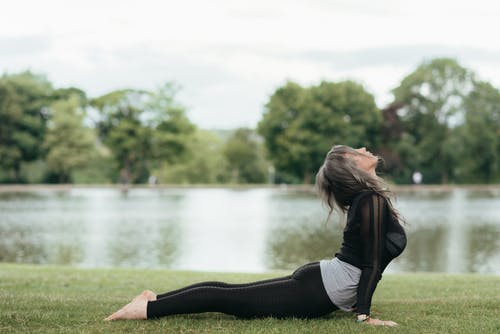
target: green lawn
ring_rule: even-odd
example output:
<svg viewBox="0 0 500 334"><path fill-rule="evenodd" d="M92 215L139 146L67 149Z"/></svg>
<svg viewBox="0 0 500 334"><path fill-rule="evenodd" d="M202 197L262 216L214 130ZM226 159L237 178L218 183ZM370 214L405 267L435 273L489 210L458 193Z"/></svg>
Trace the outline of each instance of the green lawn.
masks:
<svg viewBox="0 0 500 334"><path fill-rule="evenodd" d="M309 320L287 319L240 320L231 316L215 313L168 317L159 320L103 322L103 318L127 302L135 295L147 288L159 293L199 281L218 280L233 282L243 282L273 277L285 273L255 274L239 274L188 272L161 270L117 269L79 269L68 267L4 264L0 264L0 333L26 332L33 333L122 333L126 332L171 333L414 333L500 333L500 276L473 275L413 274L386 274L377 289L372 306L372 316L393 320L401 325L396 328L385 328L356 324L352 315L339 311L321 319Z"/></svg>

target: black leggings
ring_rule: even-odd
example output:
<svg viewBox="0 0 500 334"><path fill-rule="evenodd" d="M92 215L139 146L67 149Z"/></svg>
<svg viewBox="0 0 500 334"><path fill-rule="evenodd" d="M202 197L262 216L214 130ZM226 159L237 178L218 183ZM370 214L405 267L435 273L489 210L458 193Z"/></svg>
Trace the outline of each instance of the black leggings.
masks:
<svg viewBox="0 0 500 334"><path fill-rule="evenodd" d="M309 318L322 316L338 309L330 300L323 286L320 269L319 261L302 266L289 276L243 284L231 284L220 282L205 282L192 285L163 294L157 295L157 300L148 302L147 311L147 318L155 318L169 315L208 312L220 312L244 318L266 317L270 316L279 318L286 317Z"/></svg>

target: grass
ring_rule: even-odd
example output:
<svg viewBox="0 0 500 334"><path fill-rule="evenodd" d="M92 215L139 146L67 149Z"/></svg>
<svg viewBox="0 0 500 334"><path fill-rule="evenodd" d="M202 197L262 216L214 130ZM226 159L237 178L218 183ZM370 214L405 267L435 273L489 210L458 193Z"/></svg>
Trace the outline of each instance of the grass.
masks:
<svg viewBox="0 0 500 334"><path fill-rule="evenodd" d="M255 320L244 320L218 313L210 313L169 317L150 321L131 321L103 322L103 318L127 302L135 295L147 288L161 292L196 282L208 280L220 280L232 282L243 282L273 277L284 273L256 274L239 274L127 269L80 269L69 267L9 264L0 264L0 333L7 333L150 333L420 333L500 333L500 276L470 274L464 275L422 274L386 274L378 287L373 300L372 316L393 320L401 325L396 328L385 328L356 324L353 315L338 311L324 318L309 320L290 319L282 320L270 318Z"/></svg>

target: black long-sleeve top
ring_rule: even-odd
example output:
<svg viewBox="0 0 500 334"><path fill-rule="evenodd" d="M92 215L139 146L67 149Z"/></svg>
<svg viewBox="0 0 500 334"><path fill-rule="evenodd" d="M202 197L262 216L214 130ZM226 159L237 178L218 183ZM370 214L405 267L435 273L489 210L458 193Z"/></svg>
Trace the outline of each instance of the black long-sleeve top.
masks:
<svg viewBox="0 0 500 334"><path fill-rule="evenodd" d="M401 254L406 245L406 236L403 228L390 212L387 201L384 197L374 192L366 191L357 196L353 201L348 211L347 222L344 230L343 241L340 251L335 254L336 257L361 269L361 274L357 292L357 313L369 315L370 311L372 296L384 270L392 259Z"/></svg>

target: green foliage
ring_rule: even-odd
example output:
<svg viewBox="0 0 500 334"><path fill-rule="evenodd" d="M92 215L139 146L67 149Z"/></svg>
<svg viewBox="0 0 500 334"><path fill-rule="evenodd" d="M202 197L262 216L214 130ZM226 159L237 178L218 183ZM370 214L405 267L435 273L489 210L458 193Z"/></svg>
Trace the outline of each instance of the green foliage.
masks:
<svg viewBox="0 0 500 334"><path fill-rule="evenodd" d="M263 146L260 139L254 131L245 128L241 128L228 135L224 131L223 138L211 131L197 130L186 142L186 151L182 157L172 162L164 162L160 167L153 170L152 174L158 177L160 183L189 184L237 183L266 183L267 165L264 159Z"/></svg>
<svg viewBox="0 0 500 334"><path fill-rule="evenodd" d="M21 163L20 174L20 179L28 183L38 183L38 184L46 182L47 176L49 173L49 169L45 160L39 159L38 160L26 162Z"/></svg>
<svg viewBox="0 0 500 334"><path fill-rule="evenodd" d="M474 76L472 72L458 64L455 60L446 58L439 58L422 64L413 72L404 78L400 85L393 90L394 96L394 103L402 106L399 112L407 136L404 138L414 147L418 153L407 157L406 163L424 174L428 182L439 182L446 183L449 178L454 178L455 166L458 162L459 157L456 150L452 148L452 144L457 142L457 132L455 127L463 122L465 111L463 102L474 86Z"/></svg>
<svg viewBox="0 0 500 334"><path fill-rule="evenodd" d="M121 182L127 183L134 182L145 182L149 175L149 170L158 166L165 162L171 163L180 159L186 151L186 143L196 127L186 118L184 109L175 103L174 97L175 89L168 84L161 87L155 92L151 92L136 90L118 90L95 99L91 101L92 105L100 111L100 119L97 123L100 138L110 149L114 158L119 170Z"/></svg>
<svg viewBox="0 0 500 334"><path fill-rule="evenodd" d="M53 90L51 85L44 76L36 75L28 71L11 75L4 74L0 79L0 167L9 172L9 182L20 182L20 170L22 162L29 162L42 157L43 153L40 145L43 141L46 129L44 115L46 108L50 103Z"/></svg>
<svg viewBox="0 0 500 334"><path fill-rule="evenodd" d="M43 146L47 151L46 161L48 166L58 181L62 183L71 181L71 174L75 169L84 167L91 159L95 154L95 147L96 137L93 129L86 127L83 123L85 115L83 109L80 108L81 102L79 95L71 95L67 100L58 100L51 105L51 117L48 125L48 129Z"/></svg>
<svg viewBox="0 0 500 334"><path fill-rule="evenodd" d="M72 173L72 181L77 184L109 184L114 182L116 169L115 162L109 151L106 148L102 147L94 151L91 158L83 167L75 169Z"/></svg>
<svg viewBox="0 0 500 334"><path fill-rule="evenodd" d="M99 119L96 124L100 140L110 149L120 176L120 180L124 183L132 182L141 177L144 179L145 169L145 159L150 153L149 148L150 132L148 128L140 122L141 108L141 101L146 92L134 90L118 90L91 100L91 105L99 110Z"/></svg>
<svg viewBox="0 0 500 334"><path fill-rule="evenodd" d="M386 178L399 183L410 183L412 173L417 170L423 173L425 183L492 183L500 181L500 91L489 83L476 80L475 74L452 59L439 58L424 62L404 78L394 90L394 101L380 113L372 97L360 84L351 81L335 82L322 82L315 86L303 87L291 81L276 90L269 99L257 130L263 141L249 129L222 131L200 131L187 117L184 107L177 102L178 87L169 82L152 91L129 89L117 90L90 100L84 91L75 87L54 88L45 76L26 71L15 74L4 74L0 79L0 182L61 182L106 183L120 181L125 183L146 182L153 173L162 183L223 183L227 182L256 183L265 182L268 172L276 170L275 182L311 183L328 150L337 143L355 147L366 146L383 157L386 163ZM263 156L263 146L269 162L274 166L268 166Z"/></svg>
<svg viewBox="0 0 500 334"><path fill-rule="evenodd" d="M158 164L164 162L174 163L185 159L184 156L188 149L188 144L191 140L196 128L187 117L184 108L176 102L175 97L177 89L173 84L167 83L151 93L150 98L147 104L147 111L150 116L149 124L152 129L152 155Z"/></svg>
<svg viewBox="0 0 500 334"><path fill-rule="evenodd" d="M68 88L63 88L55 89L52 93L52 100L56 101L59 100L65 100L75 96L79 99L76 100L79 102L79 106L83 108L87 106L88 105L88 101L86 93L82 90L78 88L74 87L70 87Z"/></svg>
<svg viewBox="0 0 500 334"><path fill-rule="evenodd" d="M252 130L245 128L241 128L236 130L233 134L227 141L224 147L224 155L227 161L231 177L231 182L236 183L265 183L267 174L267 165L264 158L263 146L259 139Z"/></svg>
<svg viewBox="0 0 500 334"><path fill-rule="evenodd" d="M312 177L322 163L326 153L334 144L342 144L356 147L361 146L377 147L378 143L378 131L381 121L381 115L376 106L372 95L365 91L361 85L351 81L345 81L340 83L322 82L317 86L304 88L293 82L289 82L284 86L277 89L270 99L266 106L266 110L258 128L259 133L264 137L270 159L274 164L281 176L281 180L287 182L302 181L307 184L313 181Z"/></svg>
<svg viewBox="0 0 500 334"><path fill-rule="evenodd" d="M460 146L456 146L461 154L460 175L463 176L464 181L481 182L490 183L499 180L500 172L500 91L487 82L477 82L474 88L465 100L465 123L461 129L461 136L464 143Z"/></svg>
<svg viewBox="0 0 500 334"><path fill-rule="evenodd" d="M409 182L412 171L418 170L423 173L425 183L470 182L492 182L497 174L499 154L498 134L500 130L498 106L499 92L491 84L477 81L473 72L461 66L454 59L440 58L424 63L406 77L393 92L395 99L392 106L397 106L399 117L403 130L396 136L384 143L385 151L398 157L398 160L404 162L398 166L390 166L397 180Z"/></svg>
<svg viewBox="0 0 500 334"><path fill-rule="evenodd" d="M205 184L222 183L227 180L227 176L225 172L227 169L227 163L222 153L223 142L211 132L202 130L197 130L186 143L186 152L182 159L174 162L166 162L152 172L153 175L157 176L160 183L187 184Z"/></svg>

